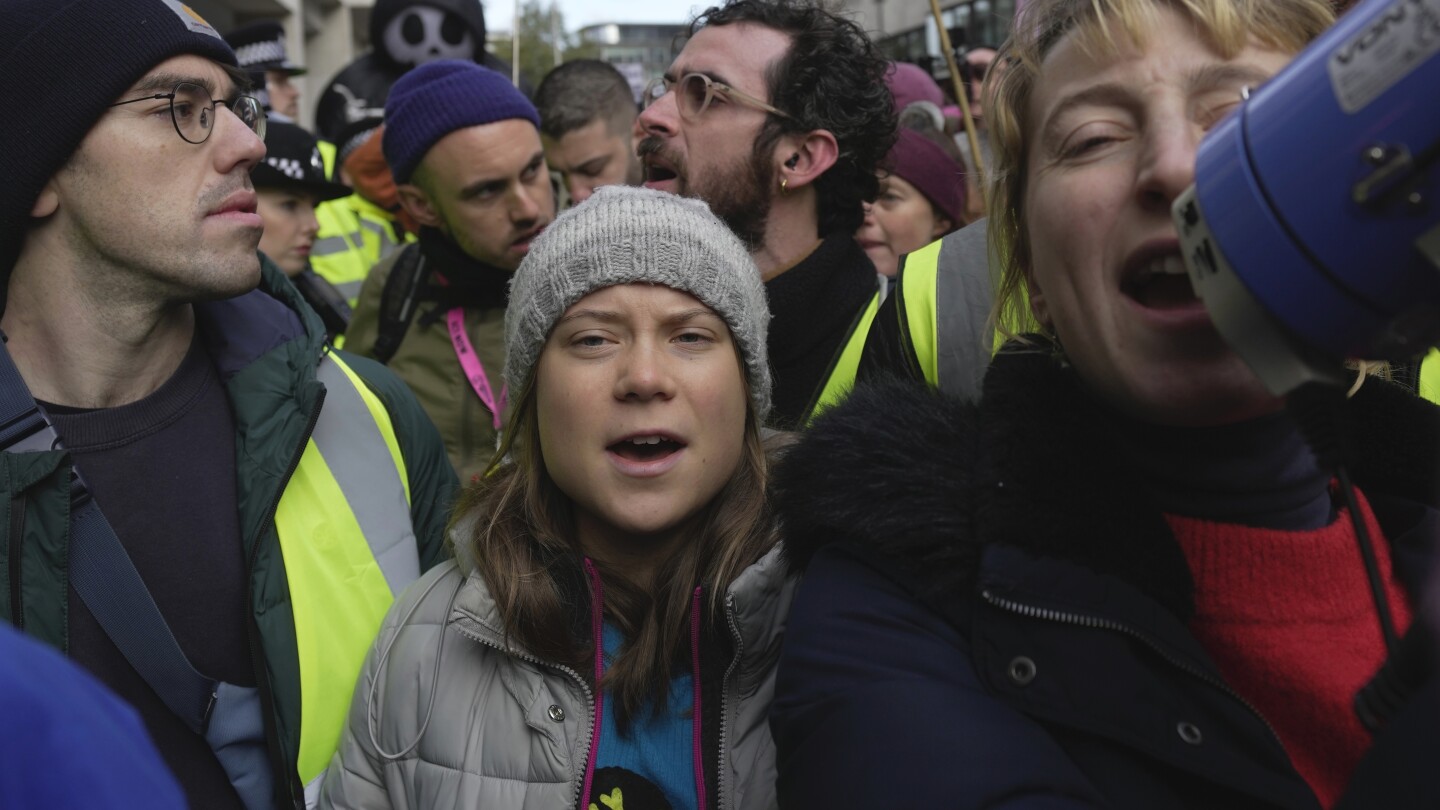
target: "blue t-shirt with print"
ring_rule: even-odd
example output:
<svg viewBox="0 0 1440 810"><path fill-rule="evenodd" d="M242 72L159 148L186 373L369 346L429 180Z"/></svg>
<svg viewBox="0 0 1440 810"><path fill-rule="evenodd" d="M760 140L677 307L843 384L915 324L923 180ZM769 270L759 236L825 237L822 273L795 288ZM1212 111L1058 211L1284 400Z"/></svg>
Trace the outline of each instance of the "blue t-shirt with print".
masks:
<svg viewBox="0 0 1440 810"><path fill-rule="evenodd" d="M652 784L665 798L673 810L696 810L698 804L693 766L693 726L692 722L693 678L687 672L671 679L667 707L662 715L649 705L632 718L628 736L623 736L618 732L614 696L606 692L605 707L595 765L597 773L606 768L624 769ZM606 622L603 629L604 662L607 669L624 642L622 631ZM604 780L597 780L596 789L607 794L611 792ZM625 810L648 810L632 801L624 804ZM595 810L613 810L603 798Z"/></svg>

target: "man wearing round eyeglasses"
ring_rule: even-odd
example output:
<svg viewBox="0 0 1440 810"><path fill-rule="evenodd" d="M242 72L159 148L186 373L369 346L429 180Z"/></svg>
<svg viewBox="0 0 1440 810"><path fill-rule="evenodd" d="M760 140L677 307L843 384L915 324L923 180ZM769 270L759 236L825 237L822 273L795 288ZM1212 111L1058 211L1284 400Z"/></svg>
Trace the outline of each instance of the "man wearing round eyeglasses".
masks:
<svg viewBox="0 0 1440 810"><path fill-rule="evenodd" d="M645 167L645 185L704 200L748 245L765 279L773 320L768 343L776 384L771 423L786 429L804 425L816 411L837 401L853 384L868 326L877 308L874 267L852 237L864 217L862 203L873 200L879 187L875 171L894 140L895 116L884 76L888 66L860 27L814 0L732 0L702 13L692 24L684 47L665 74L648 88L639 122L645 134L637 149Z"/></svg>
<svg viewBox="0 0 1440 810"><path fill-rule="evenodd" d="M203 18L178 0L6 0L0 7L0 104L10 111L0 121L0 281L5 339L0 364L0 618L62 650L135 707L194 808L294 807L317 789L336 744L363 657L395 593L440 559L444 518L455 483L438 436L405 386L380 366L327 349L323 326L274 264L257 256L261 227L249 171L265 156L265 120L229 47Z"/></svg>

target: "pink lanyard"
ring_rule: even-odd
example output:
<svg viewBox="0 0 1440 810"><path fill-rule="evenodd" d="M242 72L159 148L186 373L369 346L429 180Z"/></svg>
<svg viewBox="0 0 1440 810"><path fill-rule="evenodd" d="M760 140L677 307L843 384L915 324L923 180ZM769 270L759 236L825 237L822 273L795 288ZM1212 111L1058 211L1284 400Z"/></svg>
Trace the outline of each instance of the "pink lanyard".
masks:
<svg viewBox="0 0 1440 810"><path fill-rule="evenodd" d="M449 332L457 358L472 388L485 406L491 411L495 430L500 431L502 424L502 413L508 397L508 388L503 385L499 401L496 400L482 364L475 352L465 328L464 313L461 307L454 307L447 311L446 319Z"/></svg>

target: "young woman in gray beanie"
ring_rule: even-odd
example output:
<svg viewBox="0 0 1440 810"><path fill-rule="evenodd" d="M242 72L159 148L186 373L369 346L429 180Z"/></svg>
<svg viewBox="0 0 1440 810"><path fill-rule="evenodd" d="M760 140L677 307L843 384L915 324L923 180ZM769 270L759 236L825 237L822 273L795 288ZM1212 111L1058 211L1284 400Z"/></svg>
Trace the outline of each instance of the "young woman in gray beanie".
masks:
<svg viewBox="0 0 1440 810"><path fill-rule="evenodd" d="M786 577L766 494L767 452L760 431L772 390L765 349L768 314L762 281L742 244L703 203L647 189L608 186L555 220L514 275L506 318L509 414L496 460L458 508L451 532L458 562L435 569L393 606L359 681L347 729L323 787L321 806L351 808L765 808L774 806L774 750L766 720L781 637L794 583Z"/></svg>

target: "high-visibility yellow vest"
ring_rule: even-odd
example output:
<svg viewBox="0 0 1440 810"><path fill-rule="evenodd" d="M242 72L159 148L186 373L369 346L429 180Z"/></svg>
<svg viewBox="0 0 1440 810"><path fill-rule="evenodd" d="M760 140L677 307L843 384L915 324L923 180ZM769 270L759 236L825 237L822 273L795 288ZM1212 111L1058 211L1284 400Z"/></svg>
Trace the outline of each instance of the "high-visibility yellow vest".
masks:
<svg viewBox="0 0 1440 810"><path fill-rule="evenodd" d="M866 339L879 308L880 298L877 291L865 308L858 313L847 336L846 340L831 367L815 403L805 417L806 425L822 411L839 403L854 387Z"/></svg>
<svg viewBox="0 0 1440 810"><path fill-rule="evenodd" d="M321 155L325 176L333 181L337 180L336 175L336 165L337 149L336 145L329 141L324 139L319 139L317 142L317 147Z"/></svg>
<svg viewBox="0 0 1440 810"><path fill-rule="evenodd" d="M399 247L416 239L410 233L399 239L395 236L393 215L357 194L322 203L315 208L320 227L311 253L311 268L337 288L353 308L357 301L361 285L371 269Z"/></svg>
<svg viewBox="0 0 1440 810"><path fill-rule="evenodd" d="M371 269L400 246L416 239L411 233L396 239L393 215L358 194L322 203L315 208L319 227L311 253L311 266L314 271L337 288L353 309L356 305L361 285ZM335 178L336 145L320 140L318 144L328 177Z"/></svg>
<svg viewBox="0 0 1440 810"><path fill-rule="evenodd" d="M308 799L317 792L344 728L354 688L367 653L394 598L419 575L419 552L410 517L408 476L389 413L363 380L334 353L328 354L316 374L327 389L322 411L297 467L283 493L275 517L292 606L300 669L301 727L296 766Z"/></svg>
<svg viewBox="0 0 1440 810"><path fill-rule="evenodd" d="M902 343L930 386L965 398L977 397L989 359L1006 340L1003 332L989 320L998 281L995 261L989 256L985 220L980 220L903 257L894 292ZM1011 325L1011 331L1018 331L1021 325Z"/></svg>
<svg viewBox="0 0 1440 810"><path fill-rule="evenodd" d="M1424 357L1420 367L1418 385L1418 392L1421 397L1433 403L1440 404L1440 349L1431 349Z"/></svg>

